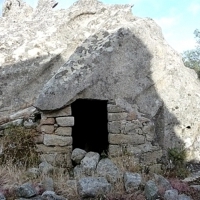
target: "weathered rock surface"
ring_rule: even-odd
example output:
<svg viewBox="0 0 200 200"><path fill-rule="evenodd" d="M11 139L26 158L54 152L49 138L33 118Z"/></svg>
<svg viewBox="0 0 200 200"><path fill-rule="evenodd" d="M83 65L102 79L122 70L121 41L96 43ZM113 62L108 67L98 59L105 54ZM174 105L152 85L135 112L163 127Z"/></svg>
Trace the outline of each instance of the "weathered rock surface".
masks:
<svg viewBox="0 0 200 200"><path fill-rule="evenodd" d="M36 9L34 10L21 0L6 0L3 6L3 15L0 19L0 98L0 124L8 122L14 114L35 105L39 110L50 111L62 108L78 98L84 98L108 100L113 99L126 111L133 113L126 117L136 120L144 116L148 117L155 125L155 131L154 140L159 143L162 147L166 148L184 144L187 149L187 159L194 160L200 160L199 131L200 107L199 103L200 99L200 83L194 71L184 67L181 57L167 44L162 35L161 30L151 18L143 19L133 16L129 5L105 5L95 0L79 0L67 10L54 11L52 1L40 0ZM124 115L114 115L113 108L109 108L113 113L109 118L122 119ZM141 116L133 114L135 104ZM142 135L138 139L139 144L143 143L144 139ZM111 137L112 144L116 142ZM117 129L113 131L118 133ZM128 135L126 139L132 136Z"/></svg>
<svg viewBox="0 0 200 200"><path fill-rule="evenodd" d="M107 193L111 191L111 184L109 184L105 178L101 177L95 178L97 177L87 177L79 180L77 186L78 192L80 196L85 198L86 197L95 197L100 194L102 195Z"/></svg>
<svg viewBox="0 0 200 200"><path fill-rule="evenodd" d="M87 152L84 150L77 148L75 148L72 152L71 158L76 164L80 164L81 161L85 156Z"/></svg>
<svg viewBox="0 0 200 200"><path fill-rule="evenodd" d="M170 189L172 190L167 190L164 195L164 200L177 200L179 195L178 196L178 191L174 189Z"/></svg>
<svg viewBox="0 0 200 200"><path fill-rule="evenodd" d="M125 172L124 175L124 183L126 191L126 192L130 193L135 191L138 190L139 187L142 182L142 178L140 174L136 173Z"/></svg>
<svg viewBox="0 0 200 200"><path fill-rule="evenodd" d="M147 182L146 181L145 187L145 191L144 189L145 195L145 196L147 199L148 200L156 200L158 196L158 188L155 183L154 181L150 180Z"/></svg>
<svg viewBox="0 0 200 200"><path fill-rule="evenodd" d="M54 168L53 167L52 165L46 162L43 162L39 164L39 168L41 172L42 173L46 175L51 174L52 173Z"/></svg>
<svg viewBox="0 0 200 200"><path fill-rule="evenodd" d="M45 191L42 195L42 199L47 200L51 199L54 200L67 200L67 199L61 196L56 195L56 193L52 191Z"/></svg>
<svg viewBox="0 0 200 200"><path fill-rule="evenodd" d="M81 161L81 162L80 166L82 170L86 175L91 176L95 174L95 171L100 158L100 155L98 153L92 152L88 152L85 156Z"/></svg>
<svg viewBox="0 0 200 200"><path fill-rule="evenodd" d="M116 183L122 179L122 172L120 172L120 171L117 167L110 159L106 158L105 159L101 159L98 164L96 170L96 174L101 177L105 177L108 181L108 182L112 183Z"/></svg>
<svg viewBox="0 0 200 200"><path fill-rule="evenodd" d="M192 200L191 197L188 196L184 194L180 194L179 196L178 194L178 200Z"/></svg>
<svg viewBox="0 0 200 200"><path fill-rule="evenodd" d="M172 187L169 181L162 176L160 175L155 174L154 177L155 177L155 181L157 185L161 190L162 188L162 191L171 190L172 190Z"/></svg>
<svg viewBox="0 0 200 200"><path fill-rule="evenodd" d="M20 186L16 189L16 194L18 197L22 197L29 198L35 196L36 196L37 193L35 189L32 184L28 183L26 183Z"/></svg>

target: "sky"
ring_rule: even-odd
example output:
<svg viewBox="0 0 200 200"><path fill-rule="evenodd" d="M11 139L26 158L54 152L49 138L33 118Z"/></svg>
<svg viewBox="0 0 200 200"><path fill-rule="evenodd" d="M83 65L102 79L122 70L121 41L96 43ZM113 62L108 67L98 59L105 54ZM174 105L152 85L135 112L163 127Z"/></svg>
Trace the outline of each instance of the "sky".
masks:
<svg viewBox="0 0 200 200"><path fill-rule="evenodd" d="M104 3L109 4L134 4L134 7L132 9L133 15L140 17L146 17L151 18L156 21L156 22L162 29L163 34L165 39L174 49L180 53L184 52L183 51L195 48L196 42L193 34L195 29L200 29L200 0L100 0ZM59 3L56 9L67 8L73 4L76 0L57 0ZM36 7L37 3L37 0L23 0L33 7ZM2 7L4 0L0 0L0 7Z"/></svg>

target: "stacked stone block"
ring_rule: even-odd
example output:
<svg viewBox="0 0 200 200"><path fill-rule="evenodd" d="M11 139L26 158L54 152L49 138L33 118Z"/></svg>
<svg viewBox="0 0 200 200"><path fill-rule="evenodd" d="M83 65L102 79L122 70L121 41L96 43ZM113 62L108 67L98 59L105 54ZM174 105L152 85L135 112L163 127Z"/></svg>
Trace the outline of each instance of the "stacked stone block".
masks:
<svg viewBox="0 0 200 200"><path fill-rule="evenodd" d="M38 130L40 133L40 135L36 137L37 149L41 154L41 161L46 161L54 166L68 167L72 166L71 162L72 144L72 127L74 124L74 117L71 116L71 108L72 107L68 106L58 111L43 113L42 114L40 123L38 127Z"/></svg>
<svg viewBox="0 0 200 200"><path fill-rule="evenodd" d="M109 155L111 158L126 155L130 156L138 163L151 164L155 164L160 159L162 155L162 151L158 144L152 145L153 141L155 144L155 132L154 123L149 119L142 116L137 110L130 112L125 111L124 109L112 102L107 105L108 115L108 128L109 136L108 134L109 146Z"/></svg>

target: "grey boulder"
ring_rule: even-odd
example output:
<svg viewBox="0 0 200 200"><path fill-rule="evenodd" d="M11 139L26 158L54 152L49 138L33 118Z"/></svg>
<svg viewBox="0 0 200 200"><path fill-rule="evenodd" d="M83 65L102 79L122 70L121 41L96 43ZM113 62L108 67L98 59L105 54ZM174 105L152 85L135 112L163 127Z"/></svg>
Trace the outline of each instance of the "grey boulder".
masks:
<svg viewBox="0 0 200 200"><path fill-rule="evenodd" d="M71 158L73 162L74 161L76 164L80 164L81 160L83 159L87 152L84 150L79 148L75 148L72 152Z"/></svg>
<svg viewBox="0 0 200 200"><path fill-rule="evenodd" d="M67 199L61 196L56 195L56 193L52 191L45 191L42 195L42 200L67 200Z"/></svg>
<svg viewBox="0 0 200 200"><path fill-rule="evenodd" d="M97 167L96 172L97 176L104 177L109 181L107 182L114 183L115 183L121 179L122 179L122 174L115 164L109 159L107 158L103 159L101 159L98 164Z"/></svg>
<svg viewBox="0 0 200 200"><path fill-rule="evenodd" d="M29 198L35 196L36 196L37 193L35 189L32 184L28 183L26 183L20 186L16 189L16 195L19 197Z"/></svg>
<svg viewBox="0 0 200 200"><path fill-rule="evenodd" d="M164 198L164 200L177 200L178 198L178 191L174 189L170 190L165 191Z"/></svg>
<svg viewBox="0 0 200 200"><path fill-rule="evenodd" d="M104 177L97 177L99 178L93 177L85 177L87 178L83 178L78 181L77 187L79 195L84 198L91 197L95 197L102 194L105 194L111 191L111 186Z"/></svg>
<svg viewBox="0 0 200 200"><path fill-rule="evenodd" d="M98 153L92 152L88 152L85 156L81 161L81 165L80 165L82 169L85 174L86 175L91 176L89 175L94 175L96 168L100 158L100 155Z"/></svg>
<svg viewBox="0 0 200 200"><path fill-rule="evenodd" d="M156 200L158 196L158 189L155 182L151 180L150 179L147 183L146 181L145 187L145 191L144 189L146 199L149 200Z"/></svg>
<svg viewBox="0 0 200 200"><path fill-rule="evenodd" d="M139 173L135 173L125 172L124 175L124 183L126 191L126 192L130 193L135 191L138 190L139 187L142 181L142 178L140 174Z"/></svg>

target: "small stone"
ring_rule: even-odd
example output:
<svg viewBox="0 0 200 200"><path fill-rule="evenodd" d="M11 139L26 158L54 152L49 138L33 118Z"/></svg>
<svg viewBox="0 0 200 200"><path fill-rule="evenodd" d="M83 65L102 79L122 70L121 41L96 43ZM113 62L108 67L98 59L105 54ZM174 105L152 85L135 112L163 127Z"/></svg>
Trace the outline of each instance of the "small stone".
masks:
<svg viewBox="0 0 200 200"><path fill-rule="evenodd" d="M22 185L16 189L16 195L19 197L29 198L35 196L37 193L35 189L32 184L28 183L26 183Z"/></svg>
<svg viewBox="0 0 200 200"><path fill-rule="evenodd" d="M71 136L72 134L72 128L70 127L58 127L55 132L56 135L67 136Z"/></svg>
<svg viewBox="0 0 200 200"><path fill-rule="evenodd" d="M42 199L51 200L67 200L67 199L61 196L56 195L56 193L52 191L45 191L42 195Z"/></svg>
<svg viewBox="0 0 200 200"><path fill-rule="evenodd" d="M99 195L103 195L106 194L111 191L111 186L104 177L97 177L99 178L93 177L85 177L87 178L83 178L78 181L77 187L79 195L83 198L86 198L95 197Z"/></svg>
<svg viewBox="0 0 200 200"><path fill-rule="evenodd" d="M44 119L41 119L40 124L41 125L53 125L55 123L55 119L53 118L48 118Z"/></svg>
<svg viewBox="0 0 200 200"><path fill-rule="evenodd" d="M179 196L178 194L178 200L192 200L191 197L188 196L184 194L180 194Z"/></svg>
<svg viewBox="0 0 200 200"><path fill-rule="evenodd" d="M169 190L165 191L164 198L164 200L178 200L178 191L174 189Z"/></svg>
<svg viewBox="0 0 200 200"><path fill-rule="evenodd" d="M137 190L138 190L139 187L142 181L142 178L140 174L136 173L125 172L124 175L124 183L126 191L126 192L131 193Z"/></svg>
<svg viewBox="0 0 200 200"><path fill-rule="evenodd" d="M41 132L49 134L52 134L54 131L54 126L52 125L42 125L40 128Z"/></svg>
<svg viewBox="0 0 200 200"><path fill-rule="evenodd" d="M75 148L72 152L71 158L76 164L80 164L81 160L84 158L87 153L85 150L77 148Z"/></svg>
<svg viewBox="0 0 200 200"><path fill-rule="evenodd" d="M39 164L39 168L42 174L49 175L47 174L52 174L53 173L53 169L54 169L52 165L46 162L43 162Z"/></svg>
<svg viewBox="0 0 200 200"><path fill-rule="evenodd" d="M145 187L145 191L144 189L145 196L147 199L148 200L156 200L158 196L158 189L154 181L150 180L147 182L146 181Z"/></svg>
<svg viewBox="0 0 200 200"><path fill-rule="evenodd" d="M56 121L59 126L65 126L63 127L67 126L66 127L70 126L74 126L74 117L58 117L57 116Z"/></svg>
<svg viewBox="0 0 200 200"><path fill-rule="evenodd" d="M90 175L88 176L94 175L96 168L97 165L100 158L100 155L98 153L92 152L88 152L85 156L81 161L81 167L86 175Z"/></svg>
<svg viewBox="0 0 200 200"><path fill-rule="evenodd" d="M27 128L33 128L37 126L37 124L31 120L27 120L29 121L24 121L23 126Z"/></svg>
<svg viewBox="0 0 200 200"><path fill-rule="evenodd" d="M106 158L105 159L101 159L98 164L97 166L96 173L97 175L101 177L105 177L108 181L108 182L112 183L116 183L121 180L123 175L117 167L110 159Z"/></svg>

